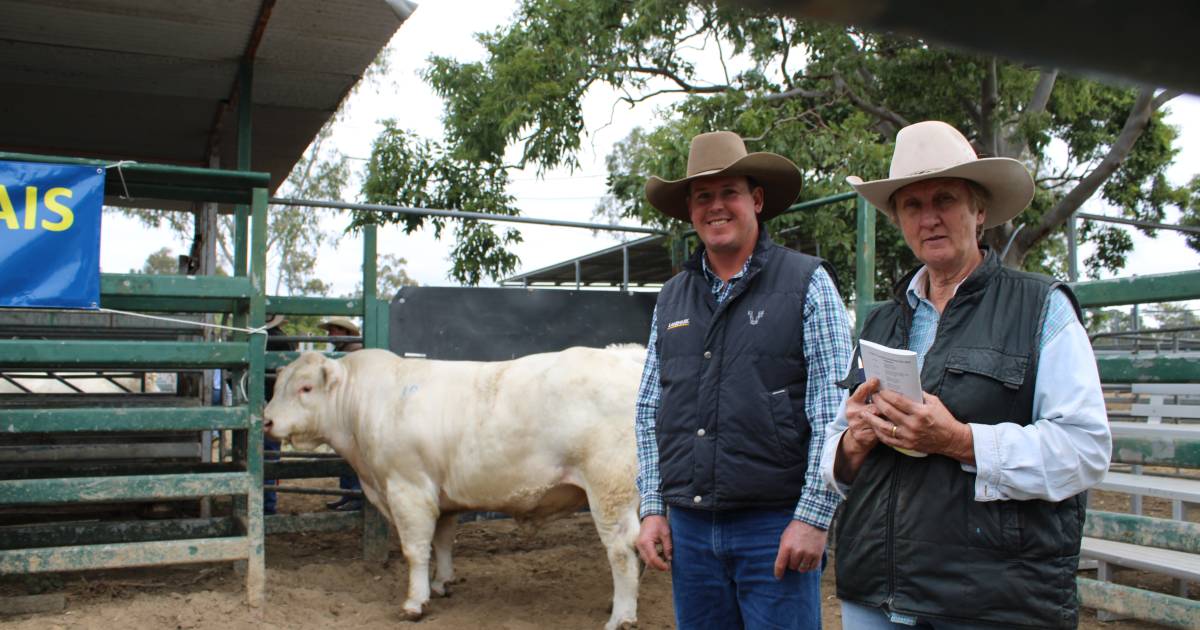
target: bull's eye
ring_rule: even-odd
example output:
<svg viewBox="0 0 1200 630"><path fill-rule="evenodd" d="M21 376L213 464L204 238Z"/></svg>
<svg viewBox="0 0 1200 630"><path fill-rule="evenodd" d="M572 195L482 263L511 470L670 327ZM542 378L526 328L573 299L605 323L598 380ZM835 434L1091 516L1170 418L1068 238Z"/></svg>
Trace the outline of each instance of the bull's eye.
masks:
<svg viewBox="0 0 1200 630"><path fill-rule="evenodd" d="M301 393L307 393L311 392L313 388L312 387L311 385L305 385L300 388Z"/></svg>

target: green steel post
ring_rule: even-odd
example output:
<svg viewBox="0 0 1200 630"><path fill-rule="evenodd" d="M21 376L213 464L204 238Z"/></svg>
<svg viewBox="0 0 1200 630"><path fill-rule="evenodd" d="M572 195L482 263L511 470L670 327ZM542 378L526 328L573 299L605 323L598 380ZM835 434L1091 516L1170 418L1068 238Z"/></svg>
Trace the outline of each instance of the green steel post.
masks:
<svg viewBox="0 0 1200 630"><path fill-rule="evenodd" d="M368 502L364 506L362 512L362 545L364 562L378 566L382 566L387 562L389 549L388 547L389 523L383 514L372 504Z"/></svg>
<svg viewBox="0 0 1200 630"><path fill-rule="evenodd" d="M379 342L377 347L386 348L390 348L390 302L380 300L376 303L378 315L376 321L376 332Z"/></svg>
<svg viewBox="0 0 1200 630"><path fill-rule="evenodd" d="M369 223L363 230L363 312L364 324L363 328L364 346L370 348L380 347L377 336L377 313L376 309L377 291L377 226Z"/></svg>
<svg viewBox="0 0 1200 630"><path fill-rule="evenodd" d="M238 83L239 91L237 112L238 118L237 169L241 171L251 171L252 104L253 62L244 59L239 66ZM244 205L236 205L235 210L236 237L235 242L234 276L246 276L248 258L247 245L247 228L249 209Z"/></svg>
<svg viewBox="0 0 1200 630"><path fill-rule="evenodd" d="M380 312L377 291L377 225L369 224L364 229L363 272L363 310L364 324L363 328L364 346L370 348L379 348L387 346L380 336ZM362 511L363 522L362 547L364 561L382 566L386 562L388 553L388 523L384 516L372 505L367 504Z"/></svg>
<svg viewBox="0 0 1200 630"><path fill-rule="evenodd" d="M247 449L247 469L255 483L248 493L246 528L248 542L247 595L250 606L259 606L263 602L265 583L265 564L263 502L263 423L266 334L253 334L250 340L248 389L247 393L251 427L248 432ZM249 304L250 325L254 328L262 326L265 320L266 253L267 245L267 189L257 188L253 189L250 276L253 292Z"/></svg>
<svg viewBox="0 0 1200 630"><path fill-rule="evenodd" d="M875 210L863 197L857 196L857 215L856 264L855 301L856 308L855 319L855 338L860 333L867 314L874 304L875 284L875 247L876 243Z"/></svg>

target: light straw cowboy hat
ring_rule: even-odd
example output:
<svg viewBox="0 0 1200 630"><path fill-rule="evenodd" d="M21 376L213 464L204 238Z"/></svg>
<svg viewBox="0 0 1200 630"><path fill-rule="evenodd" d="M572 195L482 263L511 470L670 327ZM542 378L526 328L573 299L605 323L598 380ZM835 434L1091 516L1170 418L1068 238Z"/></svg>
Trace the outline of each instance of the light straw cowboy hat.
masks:
<svg viewBox="0 0 1200 630"><path fill-rule="evenodd" d="M718 131L698 135L691 140L686 178L670 181L652 175L645 184L646 197L650 204L664 214L685 221L690 221L687 203L689 184L694 179L710 176L750 176L764 189L764 202L759 218L764 221L781 213L793 204L801 189L801 173L794 163L782 156L767 152L748 153L741 137L730 131Z"/></svg>
<svg viewBox="0 0 1200 630"><path fill-rule="evenodd" d="M331 327L336 326L344 329L350 331L350 336L361 336L360 328L351 320L345 317L332 317L317 326L327 331Z"/></svg>
<svg viewBox="0 0 1200 630"><path fill-rule="evenodd" d="M1029 172L1019 161L1009 158L978 158L970 143L957 129L941 121L924 121L905 127L898 132L888 178L866 182L856 176L847 177L846 181L863 197L895 222L896 218L889 207L889 199L900 188L919 181L937 178L961 178L976 182L988 191L990 198L986 206L987 212L983 228L987 229L1004 223L1024 210L1034 197L1034 182Z"/></svg>

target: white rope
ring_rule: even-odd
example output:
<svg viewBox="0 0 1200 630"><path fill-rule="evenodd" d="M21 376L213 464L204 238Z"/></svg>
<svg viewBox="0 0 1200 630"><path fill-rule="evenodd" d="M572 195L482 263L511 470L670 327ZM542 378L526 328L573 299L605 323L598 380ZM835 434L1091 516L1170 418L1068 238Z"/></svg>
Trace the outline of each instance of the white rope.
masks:
<svg viewBox="0 0 1200 630"><path fill-rule="evenodd" d="M265 326L256 328L245 328L215 324L190 320L145 314L101 307L98 311L130 316L189 325L207 328L212 328L252 334L267 334L267 329Z"/></svg>
<svg viewBox="0 0 1200 630"><path fill-rule="evenodd" d="M128 190L123 174L122 166L129 164L137 164L137 161L127 160L121 160L113 164L106 165L105 169L113 168L113 167L117 168L119 177L125 194L119 197L122 199L131 200L133 199Z"/></svg>

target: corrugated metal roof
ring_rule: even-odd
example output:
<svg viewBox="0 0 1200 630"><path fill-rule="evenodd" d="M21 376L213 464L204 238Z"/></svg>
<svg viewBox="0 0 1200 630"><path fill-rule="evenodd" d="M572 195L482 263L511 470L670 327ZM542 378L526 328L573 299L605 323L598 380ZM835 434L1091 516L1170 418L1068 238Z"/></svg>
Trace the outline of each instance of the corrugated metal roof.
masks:
<svg viewBox="0 0 1200 630"><path fill-rule="evenodd" d="M263 0L0 0L0 94L0 146L3 150L208 166L207 152L217 114L234 89L238 68L263 7ZM274 187L282 181L315 135L401 24L383 0L280 0L273 5L255 56L252 155L252 170L271 172ZM236 168L236 108L229 108L220 121L220 165Z"/></svg>
<svg viewBox="0 0 1200 630"><path fill-rule="evenodd" d="M505 285L545 285L574 287L577 281L582 286L621 286L625 280L625 262L628 258L628 281L630 286L659 286L675 274L666 237L656 235L638 239L570 259L539 269L515 275L502 281Z"/></svg>

